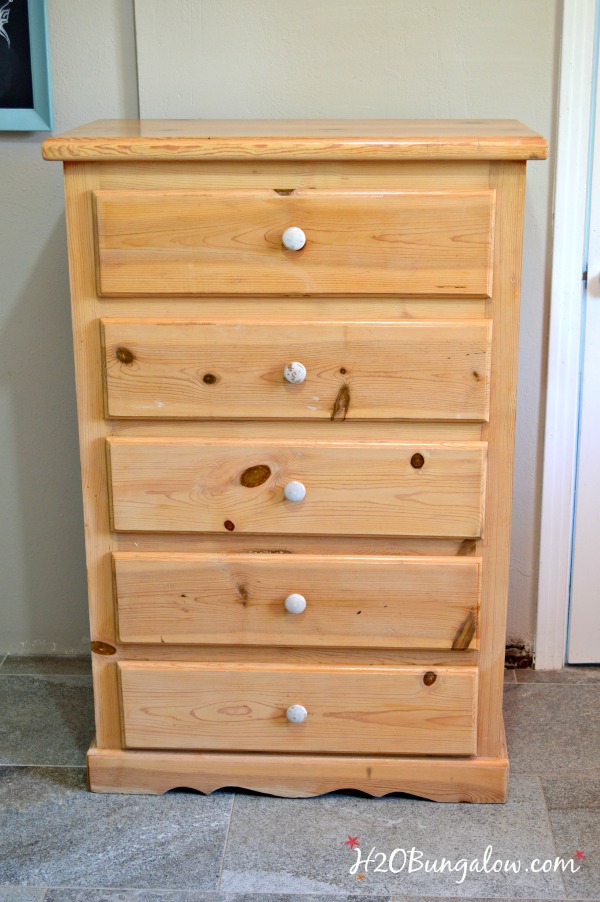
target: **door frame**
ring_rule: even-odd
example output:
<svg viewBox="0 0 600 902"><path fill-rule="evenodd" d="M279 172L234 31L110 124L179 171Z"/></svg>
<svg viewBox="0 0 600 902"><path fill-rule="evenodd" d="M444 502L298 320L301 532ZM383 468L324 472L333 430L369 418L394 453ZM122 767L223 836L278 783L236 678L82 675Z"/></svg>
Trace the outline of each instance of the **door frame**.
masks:
<svg viewBox="0 0 600 902"><path fill-rule="evenodd" d="M595 51L596 22L600 0L564 0L562 30L554 200L553 252L543 473L537 623L535 646L535 668L541 670L559 670L566 661L568 616L572 560L575 487L578 442L582 344L583 274L585 255L585 228L587 204Z"/></svg>

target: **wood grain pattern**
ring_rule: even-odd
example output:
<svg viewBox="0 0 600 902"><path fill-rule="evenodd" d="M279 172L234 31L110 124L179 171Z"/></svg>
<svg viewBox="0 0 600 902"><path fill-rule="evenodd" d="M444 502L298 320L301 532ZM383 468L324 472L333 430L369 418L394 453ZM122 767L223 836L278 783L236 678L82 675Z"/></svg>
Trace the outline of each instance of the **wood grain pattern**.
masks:
<svg viewBox="0 0 600 902"><path fill-rule="evenodd" d="M112 556L115 572L119 638L122 643L318 646L443 649L456 648L456 634L470 614L477 611L479 597L480 563L477 558L417 558L317 555L171 554L117 553ZM298 592L307 599L307 608L301 615L288 614L283 606L286 596ZM476 647L474 627L460 648Z"/></svg>
<svg viewBox="0 0 600 902"><path fill-rule="evenodd" d="M343 161L321 160L317 164L309 159L296 161L277 160L235 161L220 160L217 166L212 159L184 160L173 158L159 167L149 165L144 161L131 160L126 158L112 160L110 166L100 167L98 188L105 190L142 190L164 188L170 190L194 190L210 188L260 188L286 190L301 188L327 189L355 187L360 190L388 190L392 189L436 191L461 190L489 190L490 184L489 176L490 162L483 160L434 161L426 160L405 160L400 167L394 160L365 161L360 159Z"/></svg>
<svg viewBox="0 0 600 902"><path fill-rule="evenodd" d="M187 532L237 532L285 534L416 535L477 537L482 529L486 445L480 442L399 443L299 442L288 440L257 444L238 441L225 442L188 439L109 439L113 528L118 531ZM241 484L240 477L248 466L267 464L272 476L259 487L248 489ZM284 501L283 486L292 481L302 482L308 490L305 500L298 503ZM416 453L424 457L424 465L417 469L410 463Z"/></svg>
<svg viewBox="0 0 600 902"><path fill-rule="evenodd" d="M312 751L411 754L474 754L477 668L436 668L433 685L425 685L423 668L376 668L286 667L277 665L159 664L121 662L119 670L123 699L124 746L130 748L221 750L274 750L299 753ZM285 716L287 707L299 703L309 711L305 723L290 723Z"/></svg>
<svg viewBox="0 0 600 902"><path fill-rule="evenodd" d="M490 321L436 322L281 322L243 323L104 318L103 322L107 413L110 417L281 419L335 419L336 400L343 389L348 392L348 403L344 419L381 419L486 420L488 407L491 335ZM306 381L292 385L283 378L283 366L298 359L307 369Z"/></svg>
<svg viewBox="0 0 600 902"><path fill-rule="evenodd" d="M490 297L494 191L424 192L297 189L282 195L276 190L226 189L198 191L95 191L99 292L103 295L302 295L307 294L340 295L373 294ZM300 251L286 251L280 240L285 229L296 224L306 233L306 246Z"/></svg>
<svg viewBox="0 0 600 902"><path fill-rule="evenodd" d="M151 794L161 794L175 788L184 787L207 793L232 785L259 792L290 798L305 798L345 789L355 789L378 797L394 792L400 792L440 802L485 803L502 803L508 799L508 761L505 754L496 758L420 757L377 757L342 755L284 755L253 753L221 753L103 750L91 747L87 758L90 787L93 792Z"/></svg>
<svg viewBox="0 0 600 902"><path fill-rule="evenodd" d="M333 119L311 120L150 120L131 119L127 120L99 120L45 140L42 149L45 160L111 160L118 159L155 161L194 160L201 158L222 160L264 159L275 160L338 159L384 160L425 159L445 160L460 159L544 159L547 155L547 141L516 120L381 119L363 120Z"/></svg>

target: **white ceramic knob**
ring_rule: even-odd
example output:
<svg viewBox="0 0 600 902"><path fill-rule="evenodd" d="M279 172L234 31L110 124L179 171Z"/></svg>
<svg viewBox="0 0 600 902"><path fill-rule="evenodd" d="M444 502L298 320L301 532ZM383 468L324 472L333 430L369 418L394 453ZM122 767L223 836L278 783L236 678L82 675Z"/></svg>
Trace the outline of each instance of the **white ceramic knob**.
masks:
<svg viewBox="0 0 600 902"><path fill-rule="evenodd" d="M286 710L286 717L289 722L294 723L301 723L305 721L308 713L306 707L296 704L289 706Z"/></svg>
<svg viewBox="0 0 600 902"><path fill-rule="evenodd" d="M284 495L287 500L293 502L300 502L306 497L306 488L300 481L293 481L284 486Z"/></svg>
<svg viewBox="0 0 600 902"><path fill-rule="evenodd" d="M307 373L305 366L299 362L295 361L286 365L283 370L284 378L290 383L294 384L301 383L305 380Z"/></svg>
<svg viewBox="0 0 600 902"><path fill-rule="evenodd" d="M288 250L297 251L303 248L306 242L306 236L303 230L298 227L289 227L284 232L282 236L282 243Z"/></svg>
<svg viewBox="0 0 600 902"><path fill-rule="evenodd" d="M302 594L293 593L286 598L284 603L286 611L292 614L300 614L306 609L307 603L305 598Z"/></svg>

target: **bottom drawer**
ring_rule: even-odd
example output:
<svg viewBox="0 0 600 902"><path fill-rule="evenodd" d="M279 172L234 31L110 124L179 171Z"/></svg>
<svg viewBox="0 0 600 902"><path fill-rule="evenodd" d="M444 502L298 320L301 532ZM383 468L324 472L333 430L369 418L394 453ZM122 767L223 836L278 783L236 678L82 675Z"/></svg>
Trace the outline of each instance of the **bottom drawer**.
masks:
<svg viewBox="0 0 600 902"><path fill-rule="evenodd" d="M233 664L143 663L124 662L119 664L125 748L263 751L470 755L476 752L477 669L472 667L343 667Z"/></svg>

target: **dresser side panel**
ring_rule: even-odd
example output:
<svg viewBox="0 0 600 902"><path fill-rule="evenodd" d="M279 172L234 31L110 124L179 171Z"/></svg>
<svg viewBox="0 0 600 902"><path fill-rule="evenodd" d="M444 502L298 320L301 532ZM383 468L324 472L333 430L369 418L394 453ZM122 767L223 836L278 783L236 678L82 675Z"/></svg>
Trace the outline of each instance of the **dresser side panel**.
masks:
<svg viewBox="0 0 600 902"><path fill-rule="evenodd" d="M489 304L493 323L492 336L492 371L490 387L490 421L482 426L482 439L488 442L488 450L484 533L477 549L482 558L482 586L480 620L480 656L478 754L484 757L502 755L503 734L502 707L510 543L519 328L519 314L525 175L525 162L498 162L490 168L490 187L497 191L495 231L494 288L493 297Z"/></svg>
<svg viewBox="0 0 600 902"><path fill-rule="evenodd" d="M91 197L99 182L96 164L67 164L65 168L65 189L78 416L91 640L109 646L115 643L115 624L111 556L114 540L110 532L105 446L107 427L104 417L104 392L102 380L102 352L98 322L101 313L96 293L95 256ZM105 655L93 654L94 697L96 725L96 744L98 748L121 748L121 735L116 665Z"/></svg>

